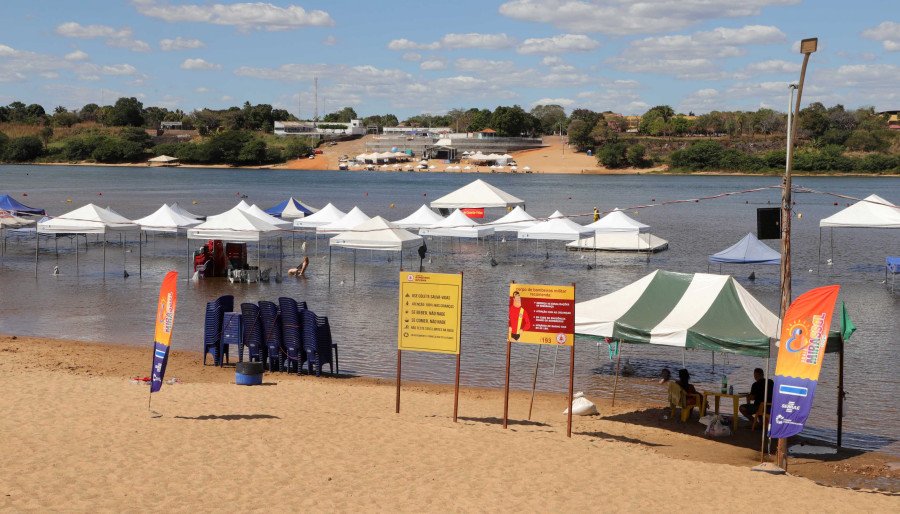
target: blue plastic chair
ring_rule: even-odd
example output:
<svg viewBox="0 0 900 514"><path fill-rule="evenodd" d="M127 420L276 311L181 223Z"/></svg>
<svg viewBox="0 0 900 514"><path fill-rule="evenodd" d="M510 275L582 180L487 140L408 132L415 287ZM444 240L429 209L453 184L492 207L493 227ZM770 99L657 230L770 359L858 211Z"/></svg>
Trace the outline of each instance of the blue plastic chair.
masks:
<svg viewBox="0 0 900 514"><path fill-rule="evenodd" d="M243 350L241 345L242 335L242 314L233 312L225 312L223 316L223 321L221 343L222 349L221 354L225 363L230 363L230 355L229 348L232 344L238 346L238 353L239 361L243 360Z"/></svg>
<svg viewBox="0 0 900 514"><path fill-rule="evenodd" d="M273 302L265 301L260 301L259 305L266 356L265 361L269 371L282 371L282 366L284 352L282 346L281 321L277 306Z"/></svg>
<svg viewBox="0 0 900 514"><path fill-rule="evenodd" d="M301 312L302 334L303 344L307 359L309 373L320 377L323 364L328 363L333 375L335 370L332 360L332 345L330 333L330 327L326 318L320 318L311 311L306 309Z"/></svg>
<svg viewBox="0 0 900 514"><path fill-rule="evenodd" d="M302 321L300 317L299 304L294 299L287 297L280 297L279 302L281 318L282 338L286 353L286 366L288 372L293 372L300 373L305 357L301 340L301 331Z"/></svg>
<svg viewBox="0 0 900 514"><path fill-rule="evenodd" d="M262 324L259 307L255 304L251 303L242 303L241 306L243 331L239 348L239 360L242 361L244 347L248 352L248 360L252 362L262 362L263 345Z"/></svg>
<svg viewBox="0 0 900 514"><path fill-rule="evenodd" d="M203 363L206 366L207 355L211 353L213 355L214 365L219 366L221 361L220 344L221 339L222 315L223 313L221 303L217 300L206 303L206 311L204 320Z"/></svg>

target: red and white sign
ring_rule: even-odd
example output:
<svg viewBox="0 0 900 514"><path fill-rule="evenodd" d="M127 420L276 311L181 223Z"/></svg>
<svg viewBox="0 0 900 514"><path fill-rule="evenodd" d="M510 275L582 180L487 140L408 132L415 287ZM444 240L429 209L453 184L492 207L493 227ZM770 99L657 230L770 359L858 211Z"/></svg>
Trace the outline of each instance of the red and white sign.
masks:
<svg viewBox="0 0 900 514"><path fill-rule="evenodd" d="M484 208L461 208L461 212L470 218L477 218L479 219L484 218Z"/></svg>

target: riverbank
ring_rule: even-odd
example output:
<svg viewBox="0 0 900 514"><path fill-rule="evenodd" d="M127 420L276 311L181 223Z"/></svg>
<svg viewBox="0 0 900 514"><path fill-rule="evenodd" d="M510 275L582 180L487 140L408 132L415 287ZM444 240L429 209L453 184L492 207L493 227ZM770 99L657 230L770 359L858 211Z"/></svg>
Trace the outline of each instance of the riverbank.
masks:
<svg viewBox="0 0 900 514"><path fill-rule="evenodd" d="M758 433L742 428L736 438L712 440L702 437L696 420L686 426L666 418L659 405L598 401L601 416L575 418L572 440L565 438L564 398L558 394L537 394L532 421L525 421L529 394L519 391L512 394L510 430L501 429L502 390L464 388L460 395L460 422L452 423L452 389L434 384L404 384L401 414L394 414L393 382L353 377L326 378L266 375L266 387L241 388L233 385L233 370L201 366L199 353L174 350L166 377L178 379L153 397L152 408L163 416L149 417L146 385L131 384L131 377L147 375L151 356L148 348L0 335L0 386L9 393L0 397L3 454L12 455L0 471L0 510L163 508L180 512L200 496L206 509L256 509L274 495L279 498L274 509L438 511L452 505L455 510L596 510L601 503L606 510L655 511L702 500L727 509L742 509L748 498L734 494L736 484L757 494L754 502L762 509L782 509L786 497L795 511L896 511L900 497L816 485L814 481L841 486L890 489L900 477L883 454L844 452L831 460L791 458L791 472L800 476L771 476L749 470L758 460Z"/></svg>

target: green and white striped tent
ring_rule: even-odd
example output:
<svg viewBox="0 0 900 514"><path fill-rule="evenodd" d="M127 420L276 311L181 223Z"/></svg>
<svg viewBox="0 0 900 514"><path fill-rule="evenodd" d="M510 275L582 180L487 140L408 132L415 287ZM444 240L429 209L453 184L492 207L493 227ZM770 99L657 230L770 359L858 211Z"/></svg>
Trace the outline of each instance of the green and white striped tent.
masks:
<svg viewBox="0 0 900 514"><path fill-rule="evenodd" d="M577 335L598 338L610 338L628 343L652 344L686 348L701 349L760 357L769 357L769 338L777 338L779 319L761 304L730 276L703 273L689 274L658 270L613 293L575 304L575 331Z"/></svg>

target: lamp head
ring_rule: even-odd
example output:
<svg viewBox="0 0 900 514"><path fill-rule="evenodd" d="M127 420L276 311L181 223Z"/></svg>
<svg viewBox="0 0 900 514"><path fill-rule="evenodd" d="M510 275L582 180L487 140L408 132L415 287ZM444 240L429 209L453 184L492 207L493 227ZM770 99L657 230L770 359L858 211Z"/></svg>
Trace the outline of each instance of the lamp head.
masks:
<svg viewBox="0 0 900 514"><path fill-rule="evenodd" d="M817 51L817 46L818 38L808 38L801 40L800 45L800 53L805 54L809 54L813 53Z"/></svg>

